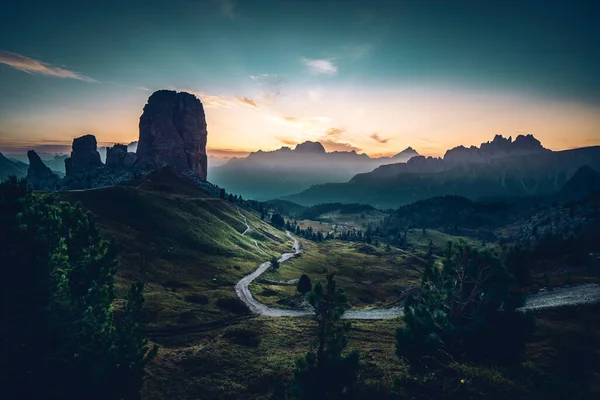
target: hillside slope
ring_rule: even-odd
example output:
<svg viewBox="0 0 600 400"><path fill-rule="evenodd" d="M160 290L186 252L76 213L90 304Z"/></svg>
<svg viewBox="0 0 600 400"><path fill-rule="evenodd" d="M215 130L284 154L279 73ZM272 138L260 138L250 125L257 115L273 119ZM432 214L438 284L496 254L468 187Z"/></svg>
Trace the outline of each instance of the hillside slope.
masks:
<svg viewBox="0 0 600 400"><path fill-rule="evenodd" d="M246 312L235 307L233 286L238 279L255 269L258 264L289 249L290 244L284 233L261 221L258 214L238 207L231 203L214 198L183 176L177 181L162 179L166 176L151 176L139 186L119 186L83 191L61 192L60 196L67 200L80 203L95 215L101 231L118 242L120 263L117 285L121 295L131 282L140 279L146 283L145 293L148 307L151 312L150 323L161 327L187 325L219 319ZM245 235L241 235L247 228L243 216L252 230Z"/></svg>

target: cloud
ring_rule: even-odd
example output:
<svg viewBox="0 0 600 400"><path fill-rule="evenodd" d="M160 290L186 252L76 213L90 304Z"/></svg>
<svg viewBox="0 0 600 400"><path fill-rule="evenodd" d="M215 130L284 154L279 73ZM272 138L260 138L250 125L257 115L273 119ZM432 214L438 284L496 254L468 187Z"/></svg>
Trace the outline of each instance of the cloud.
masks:
<svg viewBox="0 0 600 400"><path fill-rule="evenodd" d="M276 74L271 74L263 73L256 75L249 75L250 79L258 83L262 86L262 92L260 95L263 99L272 100L276 98L281 94L282 87L284 81Z"/></svg>
<svg viewBox="0 0 600 400"><path fill-rule="evenodd" d="M276 138L283 144L290 146L293 146L298 144L299 143L297 140L287 137L283 137L277 136Z"/></svg>
<svg viewBox="0 0 600 400"><path fill-rule="evenodd" d="M258 108L258 105L253 100L246 97L236 97L236 100L241 103L248 105L252 107Z"/></svg>
<svg viewBox="0 0 600 400"><path fill-rule="evenodd" d="M318 117L301 117L285 116L281 117L277 116L267 116L268 119L272 121L284 124L288 124L300 126L313 126L322 123L330 122L330 118L326 117L316 116Z"/></svg>
<svg viewBox="0 0 600 400"><path fill-rule="evenodd" d="M388 138L384 138L380 137L378 133L376 132L372 134L369 137L378 142L383 144L387 143L390 139Z"/></svg>
<svg viewBox="0 0 600 400"><path fill-rule="evenodd" d="M223 15L230 19L234 19L236 16L235 12L235 8L236 4L235 4L234 0L213 0L218 6Z"/></svg>
<svg viewBox="0 0 600 400"><path fill-rule="evenodd" d="M276 75L272 74L261 73L263 74L253 75L249 75L249 78L255 81L260 81L268 79L271 77L278 76L275 74Z"/></svg>
<svg viewBox="0 0 600 400"><path fill-rule="evenodd" d="M201 92L190 90L176 90L179 91L183 91L194 95L200 99L202 103L205 108L233 108L236 104L236 102L226 96L220 95L211 95Z"/></svg>
<svg viewBox="0 0 600 400"><path fill-rule="evenodd" d="M349 143L338 142L331 140L324 139L319 141L324 147L328 152L337 151L347 151L345 152L352 151L360 152L363 150L357 147L356 147Z"/></svg>
<svg viewBox="0 0 600 400"><path fill-rule="evenodd" d="M340 135L345 132L345 129L343 128L337 128L333 127L335 128L329 128L325 131L325 135L329 137L336 137Z"/></svg>
<svg viewBox="0 0 600 400"><path fill-rule="evenodd" d="M0 63L2 63L19 70L31 74L39 74L56 77L74 79L89 82L98 82L91 78L63 68L53 66L49 64L21 55L4 51L0 51Z"/></svg>
<svg viewBox="0 0 600 400"><path fill-rule="evenodd" d="M213 95L202 92L191 90L185 90L170 88L172 90L183 91L194 95L200 99L202 103L205 108L233 108L237 107L242 104L255 108L259 108L259 105L253 100L249 98L241 96L234 97L225 95Z"/></svg>
<svg viewBox="0 0 600 400"><path fill-rule="evenodd" d="M314 59L302 58L301 61L309 68L311 72L316 74L335 75L338 70L331 60L319 59Z"/></svg>

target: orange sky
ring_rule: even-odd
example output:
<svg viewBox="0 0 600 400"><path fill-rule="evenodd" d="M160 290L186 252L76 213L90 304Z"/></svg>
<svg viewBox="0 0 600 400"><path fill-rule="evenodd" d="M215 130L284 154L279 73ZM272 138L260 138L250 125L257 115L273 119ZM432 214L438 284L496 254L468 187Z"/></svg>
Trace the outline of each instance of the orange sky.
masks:
<svg viewBox="0 0 600 400"><path fill-rule="evenodd" d="M600 144L600 108L581 103L557 102L516 93L492 93L448 87L423 87L371 88L339 87L334 90L316 86L304 88L289 88L283 96L272 98L265 92L222 94L194 92L204 103L209 131L208 144L209 154L218 157L244 156L250 151L275 149L284 145L291 146L306 140L320 140L329 152L354 150L374 156L395 154L410 145L423 155L441 156L449 148L459 145L476 145L492 139L496 133L514 137L519 134L530 133L537 137L545 147L556 150ZM0 139L0 150L9 153L29 147L70 145L72 138L89 132L96 135L100 145L137 140L139 117L150 91L129 92L111 102L98 98L83 106L65 100L3 124Z"/></svg>

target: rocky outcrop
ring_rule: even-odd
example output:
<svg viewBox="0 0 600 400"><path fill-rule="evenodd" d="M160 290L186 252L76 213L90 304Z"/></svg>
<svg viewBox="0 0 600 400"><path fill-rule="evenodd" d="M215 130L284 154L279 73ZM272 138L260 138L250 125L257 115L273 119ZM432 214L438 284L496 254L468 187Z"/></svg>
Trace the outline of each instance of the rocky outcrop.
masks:
<svg viewBox="0 0 600 400"><path fill-rule="evenodd" d="M138 160L138 157L136 153L132 152L128 152L125 156L123 160L123 168L124 168L128 170L133 170Z"/></svg>
<svg viewBox="0 0 600 400"><path fill-rule="evenodd" d="M65 167L66 175L70 176L87 173L103 165L101 161L100 155L97 149L97 142L95 136L91 135L85 135L73 140L71 156L70 158L65 159Z"/></svg>
<svg viewBox="0 0 600 400"><path fill-rule="evenodd" d="M39 156L34 150L27 151L27 155L29 162L29 166L27 172L27 183L30 188L36 190L53 190L57 189L61 178L48 167L44 163Z"/></svg>
<svg viewBox="0 0 600 400"><path fill-rule="evenodd" d="M207 127L203 106L199 99L189 93L164 90L160 90L150 96L140 119L139 127L140 133L137 150L138 161L136 169L149 170L169 166L180 172L191 172L205 181L207 173L207 157L206 153Z"/></svg>
<svg viewBox="0 0 600 400"><path fill-rule="evenodd" d="M124 159L127 155L127 146L122 144L116 144L112 147L108 147L106 154L106 166L110 168L123 168Z"/></svg>

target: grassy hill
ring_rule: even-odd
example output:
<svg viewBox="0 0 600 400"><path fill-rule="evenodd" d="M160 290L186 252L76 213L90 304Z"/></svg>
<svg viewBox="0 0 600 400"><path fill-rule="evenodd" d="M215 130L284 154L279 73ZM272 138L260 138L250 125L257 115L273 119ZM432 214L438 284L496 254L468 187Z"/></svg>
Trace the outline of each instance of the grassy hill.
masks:
<svg viewBox="0 0 600 400"><path fill-rule="evenodd" d="M257 214L216 198L184 178L168 179L164 176L150 176L141 184L135 183L131 186L117 186L95 190L59 193L66 200L79 203L94 214L103 233L117 240L119 246L118 295L122 294L132 281L140 279L146 283L145 295L151 315L150 324L162 327L188 325L209 321L244 313L233 301L224 299L236 299L233 287L237 280L256 268L258 264L289 250L291 243L282 232L261 221ZM241 213L245 216L252 231L242 237L246 227Z"/></svg>

